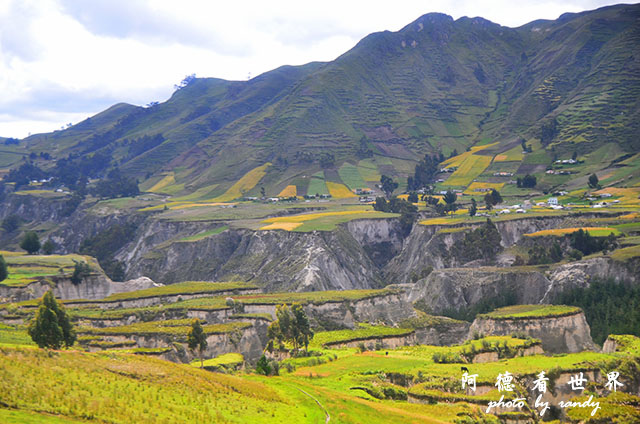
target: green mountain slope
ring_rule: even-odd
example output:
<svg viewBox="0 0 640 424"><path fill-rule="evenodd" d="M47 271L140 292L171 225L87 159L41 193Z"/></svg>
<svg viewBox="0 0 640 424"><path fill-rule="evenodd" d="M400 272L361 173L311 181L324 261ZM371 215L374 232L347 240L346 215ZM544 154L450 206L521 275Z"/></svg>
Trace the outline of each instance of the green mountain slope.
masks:
<svg viewBox="0 0 640 424"><path fill-rule="evenodd" d="M397 32L372 33L333 62L279 68L248 81L226 81L218 79L194 79L164 103L145 108L119 104L64 131L32 136L22 141L31 152L52 151L54 156L106 154L122 171L151 186L172 172L171 193L184 195L200 189L215 197L223 193L249 171L271 162L259 185L266 186L268 195L276 195L287 185L297 185L298 193L306 191L310 176L324 170L325 180L342 183L337 170L345 161L355 165L369 156L368 168L403 179L413 171L413 164L426 153L463 152L471 147L495 142L481 153L492 158L474 173L509 170L518 174L537 173L544 187L555 187L608 167L613 160L640 149L638 138L640 106L640 59L636 51L640 40L640 5L620 5L578 14L565 14L555 21L536 21L513 30L477 17L456 19L440 14L426 14ZM574 176L564 178L544 177L544 170L558 158L570 157L573 152L590 159L589 167L577 168ZM517 153L522 140L532 145L533 152L524 156ZM451 187L470 182L473 177L452 180ZM244 194L258 194L256 184ZM495 158L504 153L506 166ZM609 155L597 154L605 145Z"/></svg>

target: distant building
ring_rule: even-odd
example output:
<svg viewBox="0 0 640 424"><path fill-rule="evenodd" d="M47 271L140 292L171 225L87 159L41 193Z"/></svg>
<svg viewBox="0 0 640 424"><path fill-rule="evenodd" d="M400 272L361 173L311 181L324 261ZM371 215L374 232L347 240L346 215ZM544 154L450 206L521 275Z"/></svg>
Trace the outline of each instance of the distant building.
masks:
<svg viewBox="0 0 640 424"><path fill-rule="evenodd" d="M558 198L556 197L550 197L547 202L549 206L558 205Z"/></svg>

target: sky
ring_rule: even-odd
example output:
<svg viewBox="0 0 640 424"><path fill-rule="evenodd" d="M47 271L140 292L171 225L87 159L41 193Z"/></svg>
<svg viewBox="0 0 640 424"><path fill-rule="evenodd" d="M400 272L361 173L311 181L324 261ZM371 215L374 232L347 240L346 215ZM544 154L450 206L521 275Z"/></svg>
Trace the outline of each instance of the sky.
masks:
<svg viewBox="0 0 640 424"><path fill-rule="evenodd" d="M516 27L537 19L555 19L563 13L589 10L620 2L601 0L405 0L401 1L357 0L290 1L286 0L255 1L149 0L0 0L0 136L22 138L32 134L52 131L81 121L119 102L141 105L168 100L178 83L187 75L235 80L246 80L283 65L299 65L313 61L330 61L347 51L368 34L385 30L396 31L429 12L445 13L455 18L480 16L505 26Z"/></svg>

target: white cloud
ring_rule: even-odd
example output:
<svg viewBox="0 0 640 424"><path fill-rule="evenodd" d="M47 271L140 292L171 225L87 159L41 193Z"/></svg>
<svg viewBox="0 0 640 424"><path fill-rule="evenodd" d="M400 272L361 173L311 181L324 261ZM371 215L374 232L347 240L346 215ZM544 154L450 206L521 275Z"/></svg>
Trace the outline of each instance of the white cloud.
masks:
<svg viewBox="0 0 640 424"><path fill-rule="evenodd" d="M368 33L385 30L397 31L427 12L444 12L456 18L480 16L507 26L518 26L535 19L556 19L561 13L593 9L612 2L601 0L540 1L514 2L510 0L477 1L465 0L447 1L443 0L390 2L381 0L304 2L290 0L230 2L185 0L0 0L0 102L0 135L22 137L31 132L53 130L70 121L75 122L121 101L137 104L166 100L173 90L173 85L189 74L243 80L283 65L298 65L313 61L332 60L352 47Z"/></svg>

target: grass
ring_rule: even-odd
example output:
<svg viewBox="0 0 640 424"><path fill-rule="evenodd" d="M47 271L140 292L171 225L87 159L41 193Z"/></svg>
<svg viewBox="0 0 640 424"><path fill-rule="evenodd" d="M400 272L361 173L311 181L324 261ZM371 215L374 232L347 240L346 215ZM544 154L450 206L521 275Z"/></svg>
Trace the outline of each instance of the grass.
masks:
<svg viewBox="0 0 640 424"><path fill-rule="evenodd" d="M371 159L363 159L358 162L358 170L363 180L371 182L380 182L381 175L377 167L376 163Z"/></svg>
<svg viewBox="0 0 640 424"><path fill-rule="evenodd" d="M635 258L640 257L640 245L636 245L617 249L610 254L611 258L617 261L626 261Z"/></svg>
<svg viewBox="0 0 640 424"><path fill-rule="evenodd" d="M383 326L376 326L364 324L360 324L356 329L341 330L321 332L316 333L313 338L311 344L312 347L327 347L332 345L351 342L355 341L377 339L382 339L390 337L397 337L409 335L413 333L414 329L399 328L395 328Z"/></svg>
<svg viewBox="0 0 640 424"><path fill-rule="evenodd" d="M445 181L444 185L451 186L467 186L488 167L491 163L492 158L488 156L474 155L469 155L460 165L456 171Z"/></svg>
<svg viewBox="0 0 640 424"><path fill-rule="evenodd" d="M467 188L464 192L464 194L471 195L483 195L486 193L478 190L480 189L494 189L500 191L503 187L505 183L496 183L476 182L472 182Z"/></svg>
<svg viewBox="0 0 640 424"><path fill-rule="evenodd" d="M329 192L325 183L324 176L322 171L313 175L309 180L309 184L307 190L307 195L317 195L315 194L324 195L328 195Z"/></svg>
<svg viewBox="0 0 640 424"><path fill-rule="evenodd" d="M297 196L297 189L296 185L288 185L279 193L277 197L293 197Z"/></svg>
<svg viewBox="0 0 640 424"><path fill-rule="evenodd" d="M562 305L517 305L500 308L488 313L478 315L479 318L502 320L500 319L526 319L552 317L559 317L571 315L581 312L581 309L577 307Z"/></svg>
<svg viewBox="0 0 640 424"><path fill-rule="evenodd" d="M204 360L202 365L206 368L232 367L236 365L244 363L244 358L242 354L238 353L226 353L210 359ZM196 367L200 367L200 360L195 360L190 363L191 366Z"/></svg>
<svg viewBox="0 0 640 424"><path fill-rule="evenodd" d="M130 292L113 294L99 301L100 302L113 302L125 300L143 299L145 298L177 295L198 294L209 293L213 294L219 292L242 289L253 289L257 287L249 283L241 282L197 282L191 281L139 290Z"/></svg>
<svg viewBox="0 0 640 424"><path fill-rule="evenodd" d="M339 168L338 172L341 179L349 188L352 192L353 191L359 188L366 188L368 187L362 176L360 174L358 167L349 163L345 163Z"/></svg>
<svg viewBox="0 0 640 424"><path fill-rule="evenodd" d="M74 351L48 352L36 349L2 347L0 351L1 370L0 389L3 404L16 411L12 414L19 422L34 413L56 415L52 420L35 418L33 422L64 422L67 418L71 420L88 420L96 422L125 423L139 422L152 423L226 422L240 423L249 422L306 422L305 414L318 409L314 402L300 393L289 393L284 397L281 390L271 388L263 382L210 372L145 356L122 354L112 352L94 354ZM8 415L4 409L0 417Z"/></svg>
<svg viewBox="0 0 640 424"><path fill-rule="evenodd" d="M547 230L543 230L532 233L525 234L525 236L530 237L555 236L562 236L573 233L581 229L584 231L588 231L591 236L598 237L605 237L613 233L616 237L622 233L620 231L614 228L606 227L579 227L577 228L560 228Z"/></svg>
<svg viewBox="0 0 640 424"><path fill-rule="evenodd" d="M217 228L199 233L192 236L184 237L175 241L179 242L193 242L201 240L211 236L219 234L228 229L228 226L223 226Z"/></svg>
<svg viewBox="0 0 640 424"><path fill-rule="evenodd" d="M522 147L519 145L507 151L497 155L493 158L494 162L508 162L515 161L520 162L523 158Z"/></svg>
<svg viewBox="0 0 640 424"><path fill-rule="evenodd" d="M155 193L162 193L165 188L176 183L175 177L173 173L170 173L164 177L150 188L147 191Z"/></svg>
<svg viewBox="0 0 640 424"><path fill-rule="evenodd" d="M213 199L213 202L227 202L243 196L245 192L247 192L255 187L262 178L266 175L266 170L272 165L269 162L255 168L248 172L235 183L223 194Z"/></svg>
<svg viewBox="0 0 640 424"><path fill-rule="evenodd" d="M191 327L192 319L177 319L172 320L141 322L128 325L99 328L89 327L82 327L78 328L78 334L99 335L105 336L114 335L143 336L165 335L177 337L180 340L186 341L187 334ZM203 330L207 335L214 334L224 334L231 333L237 330L242 330L251 326L251 323L241 322L230 322L232 323L203 325Z"/></svg>
<svg viewBox="0 0 640 424"><path fill-rule="evenodd" d="M94 270L99 270L100 267L95 259L91 257L77 254L61 255L27 255L20 252L14 252L0 251L4 257L7 264L9 273L8 278L0 282L1 285L16 287L23 287L33 282L62 274L67 275L73 272L75 265L74 261L88 263Z"/></svg>
<svg viewBox="0 0 640 424"><path fill-rule="evenodd" d="M325 183L329 192L333 198L339 199L343 199L348 198L357 197L348 187L343 184L332 182L326 181Z"/></svg>

